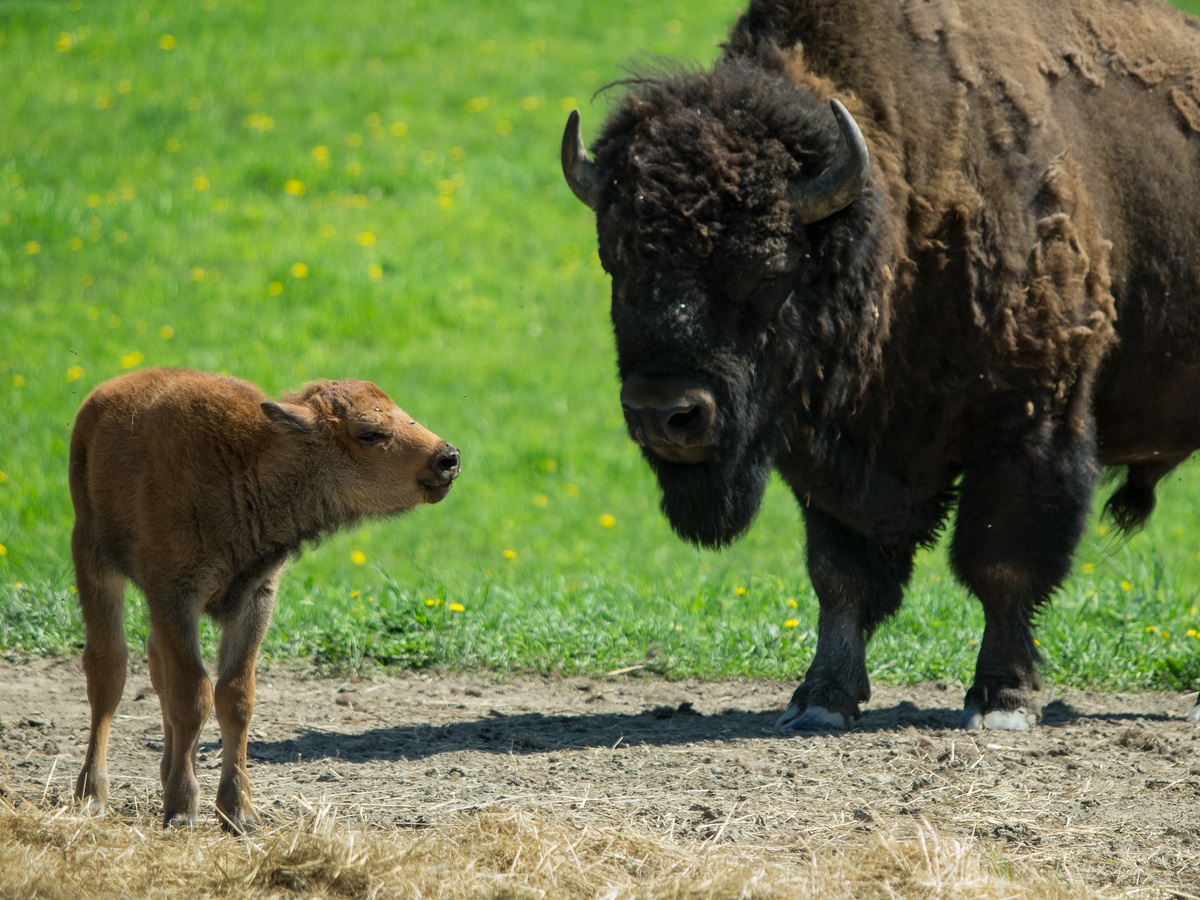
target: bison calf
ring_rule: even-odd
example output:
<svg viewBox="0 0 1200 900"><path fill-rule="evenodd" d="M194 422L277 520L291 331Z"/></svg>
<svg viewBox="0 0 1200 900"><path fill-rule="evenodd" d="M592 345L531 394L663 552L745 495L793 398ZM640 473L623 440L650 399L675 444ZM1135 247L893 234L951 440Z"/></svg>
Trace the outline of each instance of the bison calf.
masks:
<svg viewBox="0 0 1200 900"><path fill-rule="evenodd" d="M385 516L444 499L459 471L459 451L405 414L378 386L362 381L317 381L276 403L246 381L193 371L159 369L128 374L97 386L78 412L70 447L70 488L76 516L72 548L86 634L83 662L92 717L86 760L76 786L75 797L102 814L108 794L107 737L125 683L127 654L123 624L124 586L131 579L146 596L151 620L147 648L152 682L161 703L165 735L161 768L165 825L194 824L199 809L194 760L199 734L214 704L222 736L222 767L216 804L224 828L241 833L255 823L247 771L247 734L254 703L256 657L272 612L283 564L307 541L368 516ZM215 693L199 653L198 620L206 613L223 628Z"/></svg>

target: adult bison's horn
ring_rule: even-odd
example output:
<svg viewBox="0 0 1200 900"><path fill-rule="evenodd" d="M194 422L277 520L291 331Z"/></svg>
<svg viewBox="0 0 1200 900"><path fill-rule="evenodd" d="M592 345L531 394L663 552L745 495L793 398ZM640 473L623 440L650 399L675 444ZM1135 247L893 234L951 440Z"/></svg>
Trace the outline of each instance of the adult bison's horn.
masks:
<svg viewBox="0 0 1200 900"><path fill-rule="evenodd" d="M866 185L869 174L869 153L862 133L851 115L839 101L834 98L830 104L840 132L844 149L842 157L817 177L793 188L790 199L797 218L806 225L825 219L846 207L858 197Z"/></svg>
<svg viewBox="0 0 1200 900"><path fill-rule="evenodd" d="M582 137L579 110L573 110L570 115L563 134L561 150L561 160L564 176L570 188L577 198L590 208L595 209L598 201L600 179L596 165L588 156Z"/></svg>

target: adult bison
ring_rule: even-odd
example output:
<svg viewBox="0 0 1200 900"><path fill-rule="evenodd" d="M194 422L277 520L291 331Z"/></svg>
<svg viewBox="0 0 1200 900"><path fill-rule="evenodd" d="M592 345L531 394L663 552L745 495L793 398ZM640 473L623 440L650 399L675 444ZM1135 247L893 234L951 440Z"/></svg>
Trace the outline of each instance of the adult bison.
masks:
<svg viewBox="0 0 1200 900"><path fill-rule="evenodd" d="M807 527L807 567L820 602L818 650L779 726L846 726L870 695L863 648L875 628L898 609L917 547L934 542L955 504L951 558L956 574L983 604L986 626L961 725L1024 730L1037 720L1038 658L1030 619L1066 576L1103 466L1126 470L1107 508L1126 530L1141 525L1154 507L1154 485L1200 445L1200 24L1158 0L957 0L751 0L713 69L633 78L587 156L574 112L563 137L562 164L571 190L596 213L601 261L612 278L612 312L626 421L662 487L662 509L680 536L709 547L732 541L751 524L773 467L796 495Z"/></svg>

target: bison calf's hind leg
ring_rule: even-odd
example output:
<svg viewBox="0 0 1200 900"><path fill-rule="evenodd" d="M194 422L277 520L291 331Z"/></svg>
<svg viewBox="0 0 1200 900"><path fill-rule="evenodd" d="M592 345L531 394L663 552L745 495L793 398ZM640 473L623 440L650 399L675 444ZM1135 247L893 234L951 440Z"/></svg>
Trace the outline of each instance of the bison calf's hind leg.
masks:
<svg viewBox="0 0 1200 900"><path fill-rule="evenodd" d="M164 731L164 749L160 767L164 800L164 827L196 824L199 806L199 787L195 772L195 755L201 731L211 712L213 703L212 687L200 653L197 624L189 606L181 620L172 620L170 613L184 612L169 600L159 605L150 601L152 621L147 647L152 683L160 700Z"/></svg>
<svg viewBox="0 0 1200 900"><path fill-rule="evenodd" d="M219 657L219 671L215 694L216 713L222 736L222 768L216 803L222 827L234 833L244 833L254 829L258 823L252 804L248 766L248 731L254 708L256 683L255 668L258 651L270 622L281 566L271 573L262 584L247 592L244 597L235 597L230 605L235 612L229 619L221 621L223 631Z"/></svg>
<svg viewBox="0 0 1200 900"><path fill-rule="evenodd" d="M107 772L107 748L113 717L122 695L126 677L127 653L123 621L125 579L100 559L86 524L77 526L73 535L73 552L76 570L76 581L86 632L83 660L91 718L90 731L84 766L77 779L74 797L97 815L103 815L107 804L109 780Z"/></svg>

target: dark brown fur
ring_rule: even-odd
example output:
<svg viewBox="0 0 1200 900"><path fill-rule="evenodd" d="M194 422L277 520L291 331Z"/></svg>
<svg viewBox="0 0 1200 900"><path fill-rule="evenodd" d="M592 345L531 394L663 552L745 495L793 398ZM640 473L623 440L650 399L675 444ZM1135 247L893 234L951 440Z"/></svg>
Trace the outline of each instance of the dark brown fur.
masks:
<svg viewBox="0 0 1200 900"><path fill-rule="evenodd" d="M613 319L627 412L669 383L712 398L690 448L646 448L663 490L663 508L680 534L706 545L732 540L751 522L770 468L777 468L801 504L807 526L809 571L822 605L818 651L784 723L849 722L870 694L863 647L873 630L898 607L915 548L933 541L956 500L952 554L956 574L983 602L987 624L963 722L1020 728L1036 716L1037 652L1029 628L1035 610L1066 576L1102 466L1126 467L1126 480L1108 507L1126 529L1141 525L1154 506L1154 485L1200 445L1200 27L1161 0L1013 0L752 0L713 70L636 79L601 131L581 194L596 211L601 258L613 278ZM858 200L824 220L798 226L788 193L837 162L840 142L826 103L840 99L860 125L871 154L871 174ZM647 428L631 421L631 430L645 445ZM771 266L787 271L782 290Z"/></svg>
<svg viewBox="0 0 1200 900"><path fill-rule="evenodd" d="M201 728L214 705L222 736L222 767L216 805L223 826L240 833L255 824L247 768L247 734L254 703L255 660L272 612L277 584L286 561L307 541L368 516L391 515L444 498L458 472L458 451L409 417L373 384L359 381L317 381L275 403L247 382L202 372L157 369L128 374L98 386L82 404L72 433L69 482L76 515L72 546L86 635L83 659L92 719L87 755L75 796L103 814L108 792L107 739L125 682L127 653L123 625L124 587L131 579L147 598L151 627L147 646L152 681L163 709L164 749L161 767L165 825L195 823L199 803L194 758ZM212 617L223 629L215 695L201 658L197 625L202 614Z"/></svg>

